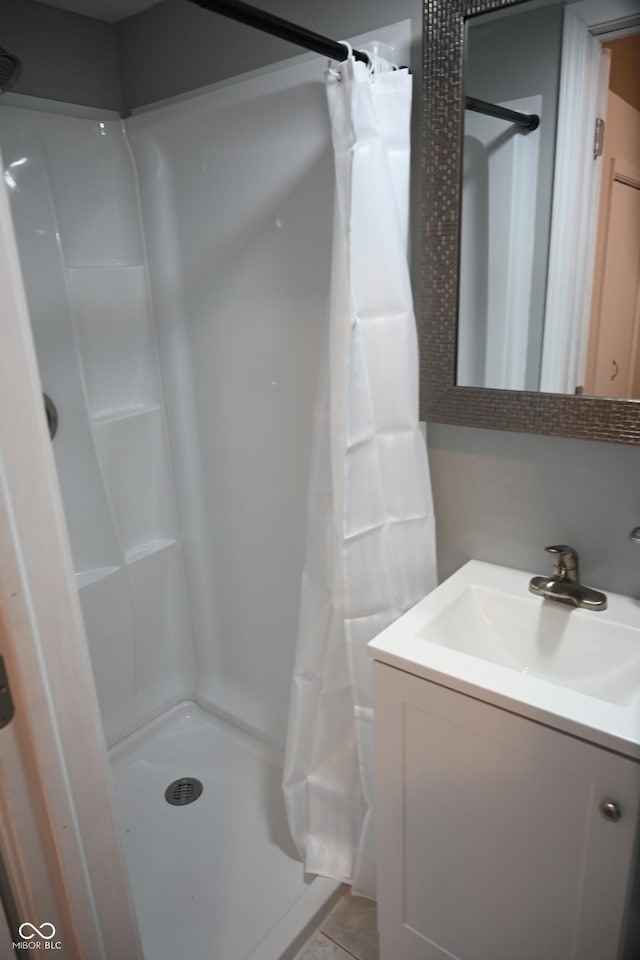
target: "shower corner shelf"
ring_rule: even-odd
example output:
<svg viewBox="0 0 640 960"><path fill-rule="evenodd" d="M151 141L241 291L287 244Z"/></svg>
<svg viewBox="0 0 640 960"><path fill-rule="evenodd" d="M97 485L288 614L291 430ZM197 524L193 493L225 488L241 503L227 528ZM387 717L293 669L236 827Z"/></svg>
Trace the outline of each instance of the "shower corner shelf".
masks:
<svg viewBox="0 0 640 960"><path fill-rule="evenodd" d="M167 538L158 538L137 544L125 552L125 561L127 565L135 563L149 556L176 545L175 539Z"/></svg>
<svg viewBox="0 0 640 960"><path fill-rule="evenodd" d="M107 425L118 421L131 419L137 417L158 412L161 408L159 403L147 402L149 403L141 403L105 411L94 415L92 419L95 426L99 427L103 425Z"/></svg>
<svg viewBox="0 0 640 960"><path fill-rule="evenodd" d="M89 261L85 263L73 262L67 265L67 270L72 273L77 274L90 271L111 271L134 270L147 270L144 263L127 260L117 261L113 261L91 262Z"/></svg>
<svg viewBox="0 0 640 960"><path fill-rule="evenodd" d="M111 565L87 569L87 570L76 572L75 576L77 588L80 590L119 572L121 568L119 566Z"/></svg>

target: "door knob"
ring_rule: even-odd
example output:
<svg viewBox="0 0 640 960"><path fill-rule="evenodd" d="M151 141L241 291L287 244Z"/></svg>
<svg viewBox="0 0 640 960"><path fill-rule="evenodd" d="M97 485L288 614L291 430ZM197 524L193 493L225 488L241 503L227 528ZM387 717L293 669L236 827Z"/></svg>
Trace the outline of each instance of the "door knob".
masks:
<svg viewBox="0 0 640 960"><path fill-rule="evenodd" d="M609 801L600 804L599 810L602 817L609 822L616 822L620 819L621 815L620 809L616 803Z"/></svg>

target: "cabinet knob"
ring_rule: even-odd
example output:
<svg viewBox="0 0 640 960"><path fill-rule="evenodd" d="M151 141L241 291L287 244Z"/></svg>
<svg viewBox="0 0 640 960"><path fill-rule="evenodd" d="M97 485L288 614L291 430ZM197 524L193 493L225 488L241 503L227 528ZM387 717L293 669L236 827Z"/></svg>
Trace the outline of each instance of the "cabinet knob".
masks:
<svg viewBox="0 0 640 960"><path fill-rule="evenodd" d="M601 816L606 820L610 822L616 822L620 819L621 815L620 809L616 803L610 801L601 803L599 809Z"/></svg>

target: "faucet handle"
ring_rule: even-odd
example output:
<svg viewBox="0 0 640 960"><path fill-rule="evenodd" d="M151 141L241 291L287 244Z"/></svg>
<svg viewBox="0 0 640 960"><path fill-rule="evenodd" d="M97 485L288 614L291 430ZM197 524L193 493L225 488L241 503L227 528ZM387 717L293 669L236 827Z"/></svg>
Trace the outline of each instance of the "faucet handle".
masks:
<svg viewBox="0 0 640 960"><path fill-rule="evenodd" d="M545 550L552 555L554 564L554 576L561 580L575 583L579 583L578 562L578 558L577 551L573 547L566 545L552 545L545 547Z"/></svg>

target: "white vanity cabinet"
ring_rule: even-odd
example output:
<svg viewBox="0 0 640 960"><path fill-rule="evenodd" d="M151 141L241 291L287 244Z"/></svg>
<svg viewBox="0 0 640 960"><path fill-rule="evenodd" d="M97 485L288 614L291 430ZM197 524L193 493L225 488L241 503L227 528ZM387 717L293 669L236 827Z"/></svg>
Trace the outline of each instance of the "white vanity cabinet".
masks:
<svg viewBox="0 0 640 960"><path fill-rule="evenodd" d="M638 960L640 952L636 938L639 906L631 907L640 799L640 762L389 665L375 662L375 678L378 904L382 960Z"/></svg>

